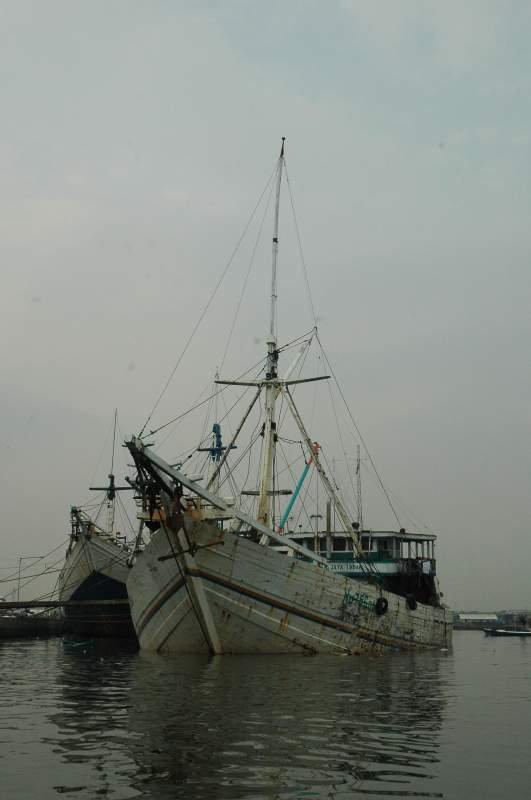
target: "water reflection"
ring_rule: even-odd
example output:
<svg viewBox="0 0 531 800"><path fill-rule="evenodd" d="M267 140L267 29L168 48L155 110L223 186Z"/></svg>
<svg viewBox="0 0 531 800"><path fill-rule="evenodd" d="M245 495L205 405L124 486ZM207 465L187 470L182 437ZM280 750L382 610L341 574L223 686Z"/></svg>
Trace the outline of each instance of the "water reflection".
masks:
<svg viewBox="0 0 531 800"><path fill-rule="evenodd" d="M59 640L0 642L0 759L2 800L58 800L58 796L87 800L102 797L112 800L185 798L191 800L338 798L374 796L378 798L433 797L498 799L508 794L513 800L528 798L531 776L528 753L531 700L531 645L515 640L494 640L478 632L457 632L454 652L389 656L377 659L329 657L228 658L209 661L203 658L172 658L62 645Z"/></svg>
<svg viewBox="0 0 531 800"><path fill-rule="evenodd" d="M133 675L128 727L142 736L130 742L132 755L140 770L135 785L143 793L149 785L149 797L259 798L336 797L359 795L442 797L430 787L439 744L445 693L440 670L440 654L412 654L373 660L330 657L304 658L249 657L206 659L195 657L174 659L140 654Z"/></svg>
<svg viewBox="0 0 531 800"><path fill-rule="evenodd" d="M58 654L55 677L61 697L57 710L49 716L55 727L53 736L44 738L61 761L61 767L56 774L57 779L53 786L56 793L84 797L138 797L138 792L126 789L137 767L128 754L130 734L126 725L132 673L134 669L134 649L125 643L114 645L108 641L78 645L64 641Z"/></svg>
<svg viewBox="0 0 531 800"><path fill-rule="evenodd" d="M59 643L14 645L0 653L0 665L9 665L18 703L3 694L0 742L4 742L3 778L10 800L35 796L45 800L58 797L167 800L177 798L217 800L278 798L282 800L360 797L442 797L439 762L440 734L447 699L451 694L453 662L443 654L408 654L373 659L342 657L238 657L234 658L170 657L102 649L98 647L74 648ZM35 775L28 768L28 763L35 763Z"/></svg>

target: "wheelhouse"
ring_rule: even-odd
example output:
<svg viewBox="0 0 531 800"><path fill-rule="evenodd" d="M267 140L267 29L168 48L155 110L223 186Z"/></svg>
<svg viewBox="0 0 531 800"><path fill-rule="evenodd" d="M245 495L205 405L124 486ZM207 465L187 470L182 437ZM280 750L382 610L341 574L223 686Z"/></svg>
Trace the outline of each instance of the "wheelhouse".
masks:
<svg viewBox="0 0 531 800"><path fill-rule="evenodd" d="M317 553L328 561L328 568L339 574L360 579L373 580L374 573L367 569L367 565L373 565L385 588L402 595L412 595L420 602L436 605L440 602L436 583L435 534L411 533L403 529L399 531L387 531L365 530L357 532L362 553L357 553L352 539L344 532L289 532L289 538L308 549L308 557L293 552L288 546L275 545L275 549L287 555L312 561L312 553Z"/></svg>

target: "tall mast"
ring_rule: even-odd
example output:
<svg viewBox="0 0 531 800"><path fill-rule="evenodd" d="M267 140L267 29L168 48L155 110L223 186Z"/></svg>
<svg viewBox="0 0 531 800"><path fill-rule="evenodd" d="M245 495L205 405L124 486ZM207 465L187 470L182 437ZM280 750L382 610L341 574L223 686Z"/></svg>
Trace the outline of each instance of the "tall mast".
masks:
<svg viewBox="0 0 531 800"><path fill-rule="evenodd" d="M114 459L116 438L117 416L117 407L115 410L114 417L113 438L111 464L111 468L109 476L109 487L107 495L108 500L107 505L108 512L107 529L109 534L113 535L114 531L115 511L115 487L114 464Z"/></svg>
<svg viewBox="0 0 531 800"><path fill-rule="evenodd" d="M211 459L214 464L214 469L219 463L223 454L222 446L221 429L218 420L218 395L217 391L214 400L214 422L212 432L212 438ZM214 480L213 487L213 491L217 493L220 487L219 472L217 476ZM215 380L219 380L219 372L216 367Z"/></svg>
<svg viewBox="0 0 531 800"><path fill-rule="evenodd" d="M276 342L276 328L277 322L276 318L277 294L277 268L278 246L279 206L280 208L280 194L282 174L284 163L284 147L285 137L283 137L281 150L278 162L277 169L276 198L274 221L274 228L272 244L272 269L271 292L270 327L270 338Z"/></svg>
<svg viewBox="0 0 531 800"><path fill-rule="evenodd" d="M358 443L357 448L357 461L356 465L357 487L357 503L358 519L359 531L361 535L363 528L362 496L361 477L361 467L360 446Z"/></svg>
<svg viewBox="0 0 531 800"><path fill-rule="evenodd" d="M283 167L284 163L284 147L285 137L283 137L277 168L276 197L272 246L272 265L271 288L270 319L269 335L267 341L268 350L265 389L265 417L263 434L264 438L260 471L260 480L258 510L258 519L263 525L271 526L270 514L272 477L275 449L276 435L275 406L280 387L277 369L278 357L276 333L277 323L277 270L280 193Z"/></svg>

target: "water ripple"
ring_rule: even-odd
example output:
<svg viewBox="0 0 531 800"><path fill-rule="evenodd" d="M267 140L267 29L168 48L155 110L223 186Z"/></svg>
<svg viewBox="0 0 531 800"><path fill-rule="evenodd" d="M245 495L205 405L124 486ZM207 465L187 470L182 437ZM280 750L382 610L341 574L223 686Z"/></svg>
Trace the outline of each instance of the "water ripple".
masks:
<svg viewBox="0 0 531 800"><path fill-rule="evenodd" d="M83 650L65 647L60 640L0 642L0 760L3 796L11 800L71 798L226 800L282 800L351 798L373 795L380 798L497 798L504 795L504 774L511 774L511 799L527 797L530 774L526 750L531 689L531 647L515 647L515 642L490 643L470 633L457 641L454 653L394 655L377 659L306 657L171 658L98 647Z"/></svg>

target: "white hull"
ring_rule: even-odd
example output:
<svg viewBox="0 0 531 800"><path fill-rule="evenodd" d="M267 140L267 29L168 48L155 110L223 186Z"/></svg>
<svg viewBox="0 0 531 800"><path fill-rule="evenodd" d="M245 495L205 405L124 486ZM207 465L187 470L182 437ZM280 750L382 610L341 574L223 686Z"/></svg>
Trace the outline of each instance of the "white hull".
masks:
<svg viewBox="0 0 531 800"><path fill-rule="evenodd" d="M94 576L100 575L125 585L128 574L127 560L128 554L112 542L106 541L96 534L89 538L82 534L69 550L59 577L59 599L66 601L72 599L87 580Z"/></svg>
<svg viewBox="0 0 531 800"><path fill-rule="evenodd" d="M129 569L127 565L128 552L94 533L90 538L81 534L68 551L58 584L60 601L90 601L90 605L66 607L64 611L66 631L81 635L134 637L127 598L126 582Z"/></svg>
<svg viewBox="0 0 531 800"><path fill-rule="evenodd" d="M451 641L452 615L448 609L419 604L414 611L409 609L404 598L360 580L340 576L320 566L282 555L274 550L229 533L223 533L223 544L210 544L219 540L221 531L206 522L192 523L186 522L189 542L200 547L194 554L170 555L189 549L183 533L176 535L163 529L156 532L130 572L127 585L133 622L141 648L153 651L179 653L295 653L299 652L356 654L389 650L448 647ZM374 604L382 594L389 601L386 613L377 615Z"/></svg>

